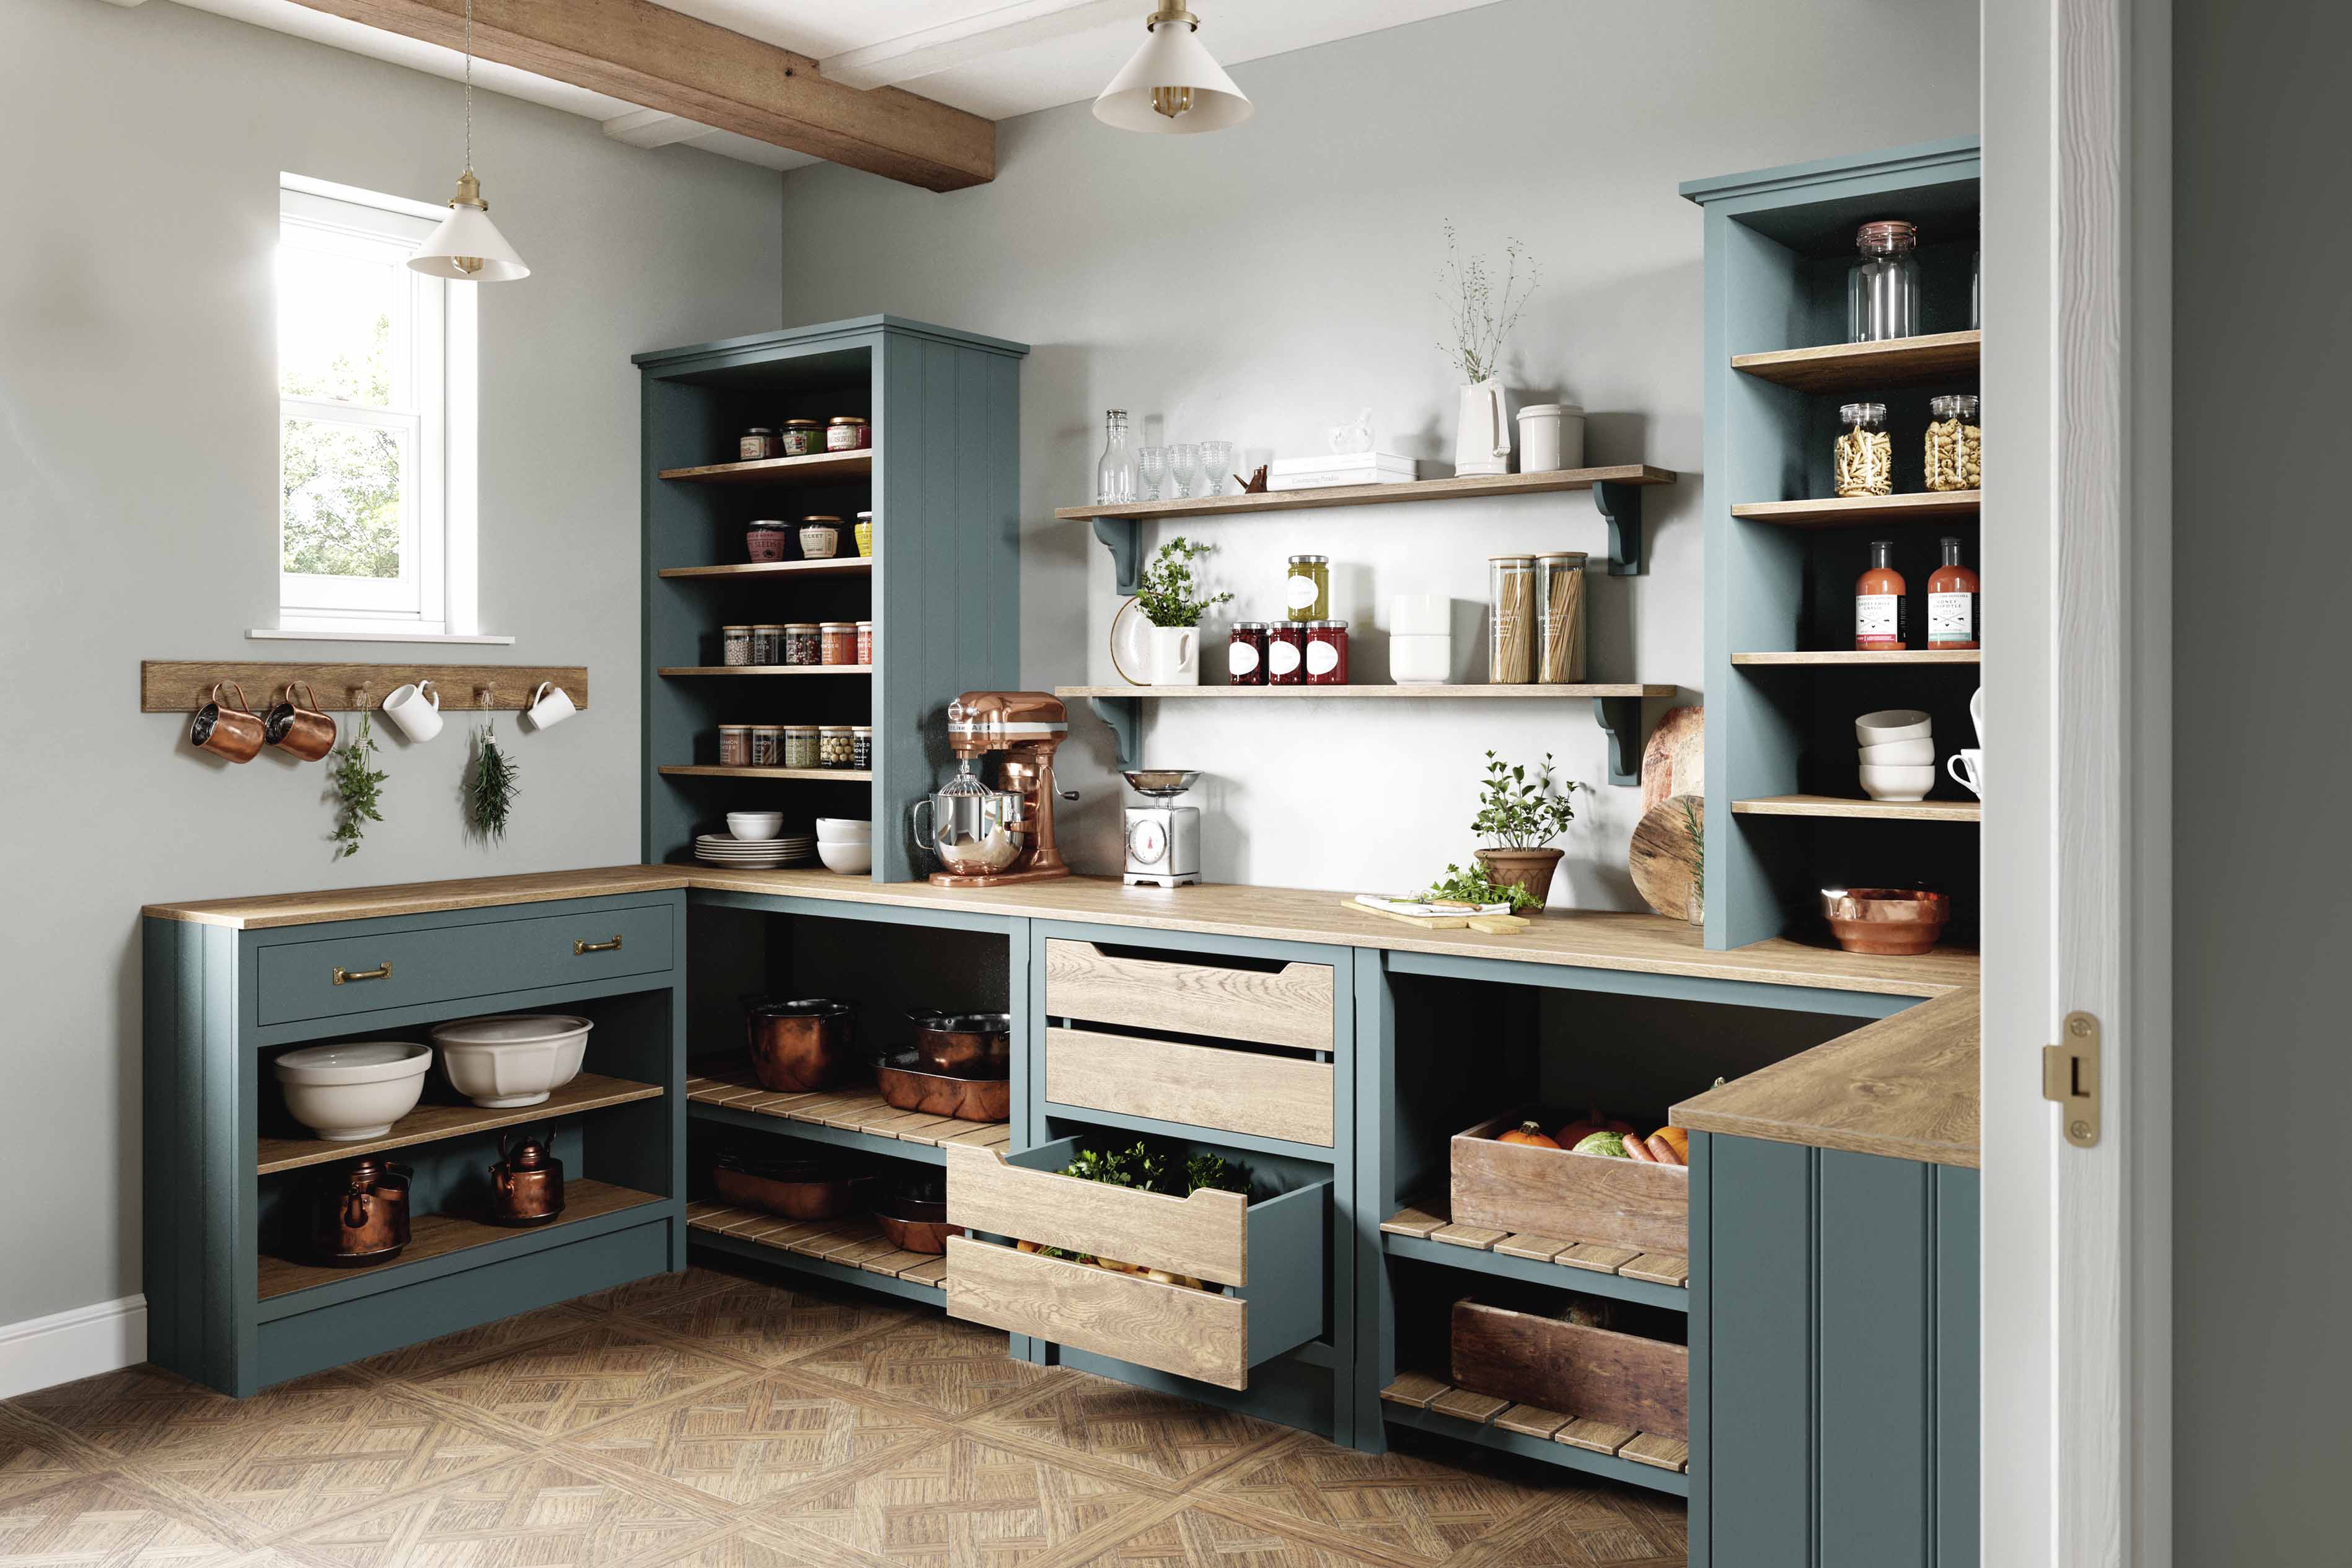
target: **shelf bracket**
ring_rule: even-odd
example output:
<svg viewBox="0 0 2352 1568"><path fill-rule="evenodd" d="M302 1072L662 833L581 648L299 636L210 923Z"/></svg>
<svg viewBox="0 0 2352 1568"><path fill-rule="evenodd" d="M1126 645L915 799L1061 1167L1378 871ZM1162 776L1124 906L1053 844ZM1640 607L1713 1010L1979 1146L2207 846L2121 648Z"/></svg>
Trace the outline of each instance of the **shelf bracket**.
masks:
<svg viewBox="0 0 2352 1568"><path fill-rule="evenodd" d="M1110 551L1114 563L1118 594L1125 597L1139 593L1140 524L1137 520L1097 517L1091 521L1097 539Z"/></svg>
<svg viewBox="0 0 2352 1568"><path fill-rule="evenodd" d="M1619 785L1637 785L1641 780L1642 755L1644 741L1642 725L1642 699L1635 697L1605 697L1593 699L1597 723L1610 737L1609 758L1611 783Z"/></svg>
<svg viewBox="0 0 2352 1568"><path fill-rule="evenodd" d="M1140 700L1129 697L1088 697L1087 702L1094 714L1112 731L1118 768L1123 771L1139 766Z"/></svg>
<svg viewBox="0 0 2352 1568"><path fill-rule="evenodd" d="M1617 481L1599 480L1591 488L1595 506L1609 525L1609 575L1640 575L1644 570L1642 487Z"/></svg>

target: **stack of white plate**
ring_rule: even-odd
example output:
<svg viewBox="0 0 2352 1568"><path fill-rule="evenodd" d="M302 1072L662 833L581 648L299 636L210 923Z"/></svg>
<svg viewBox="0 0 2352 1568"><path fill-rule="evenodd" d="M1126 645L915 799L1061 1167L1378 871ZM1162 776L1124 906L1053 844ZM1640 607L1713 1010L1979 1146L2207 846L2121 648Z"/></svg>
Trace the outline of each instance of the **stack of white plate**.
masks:
<svg viewBox="0 0 2352 1568"><path fill-rule="evenodd" d="M744 840L724 833L698 835L694 844L697 858L709 864L751 868L772 868L809 858L815 853L816 842L814 834L790 835L761 840Z"/></svg>

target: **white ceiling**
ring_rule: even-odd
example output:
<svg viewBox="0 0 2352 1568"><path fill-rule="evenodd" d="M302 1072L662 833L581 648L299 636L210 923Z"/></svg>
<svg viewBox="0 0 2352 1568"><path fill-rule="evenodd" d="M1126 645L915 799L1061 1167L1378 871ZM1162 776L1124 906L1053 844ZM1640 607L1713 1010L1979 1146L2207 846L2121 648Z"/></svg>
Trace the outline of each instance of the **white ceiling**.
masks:
<svg viewBox="0 0 2352 1568"><path fill-rule="evenodd" d="M1138 46L1152 0L661 0L671 8L819 60L825 75L861 87L894 85L994 121L1094 97ZM1193 0L1203 44L1227 66L1495 3L1491 0ZM477 62L477 86L598 121L617 138L646 146L681 142L771 168L790 169L817 159L646 110L618 100L495 64ZM314 11L289 0L179 0L194 7L454 79L463 72L460 54Z"/></svg>

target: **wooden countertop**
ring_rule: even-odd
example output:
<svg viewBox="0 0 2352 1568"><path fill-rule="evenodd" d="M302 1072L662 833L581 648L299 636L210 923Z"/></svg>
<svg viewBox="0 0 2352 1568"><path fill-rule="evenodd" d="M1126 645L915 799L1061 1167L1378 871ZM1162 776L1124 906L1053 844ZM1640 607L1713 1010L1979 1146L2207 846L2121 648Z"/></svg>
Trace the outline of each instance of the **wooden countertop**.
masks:
<svg viewBox="0 0 2352 1568"><path fill-rule="evenodd" d="M1979 1166L1979 996L1970 985L1884 1019L1673 1107L1669 1122L1686 1129L1969 1168Z"/></svg>
<svg viewBox="0 0 2352 1568"><path fill-rule="evenodd" d="M691 885L687 867L623 866L587 869L153 905L143 908L145 917L245 929L259 929L679 889Z"/></svg>

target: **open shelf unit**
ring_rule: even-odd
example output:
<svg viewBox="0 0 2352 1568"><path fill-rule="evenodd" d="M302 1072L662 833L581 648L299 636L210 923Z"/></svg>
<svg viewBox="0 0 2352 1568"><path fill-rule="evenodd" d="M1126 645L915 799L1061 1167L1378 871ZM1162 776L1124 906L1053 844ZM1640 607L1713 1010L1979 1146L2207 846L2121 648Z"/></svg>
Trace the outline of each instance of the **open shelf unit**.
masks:
<svg viewBox="0 0 2352 1568"><path fill-rule="evenodd" d="M661 1196L613 1184L575 1177L565 1184L565 1209L552 1220L530 1226L497 1225L454 1211L423 1215L413 1219L411 1242L394 1260L367 1269L378 1289L398 1286L404 1274L465 1250L551 1235L562 1237L564 1229L644 1205L667 1202ZM266 1254L259 1260L257 1295L263 1302L297 1291L352 1281L360 1274L354 1268L309 1263Z"/></svg>
<svg viewBox="0 0 2352 1568"><path fill-rule="evenodd" d="M1689 1444L1682 1439L1570 1415L1456 1387L1432 1373L1404 1372L1380 1392L1389 1421L1468 1440L1490 1447L1678 1495L1688 1495Z"/></svg>
<svg viewBox="0 0 2352 1568"><path fill-rule="evenodd" d="M690 1061L687 1090L688 1118L758 1130L775 1130L878 1155L944 1164L943 1148L950 1143L1002 1149L1011 1142L1010 1122L969 1121L928 1115L890 1107L867 1083L823 1092L782 1093L763 1089L739 1052Z"/></svg>
<svg viewBox="0 0 2352 1568"><path fill-rule="evenodd" d="M659 469L657 477L663 480L708 484L745 485L811 484L821 480L866 477L873 470L873 450L864 449Z"/></svg>
<svg viewBox="0 0 2352 1568"><path fill-rule="evenodd" d="M1379 1225L1384 1252L1476 1272L1687 1311L1689 1259L1683 1256L1453 1224L1446 1216L1444 1200L1441 1196L1406 1206Z"/></svg>
<svg viewBox="0 0 2352 1568"><path fill-rule="evenodd" d="M887 1241L869 1217L858 1215L826 1221L793 1221L755 1210L698 1201L687 1206L687 1226L695 1243L761 1261L780 1263L842 1283L875 1289L935 1306L943 1304L946 1269L944 1258L900 1249Z"/></svg>
<svg viewBox="0 0 2352 1568"><path fill-rule="evenodd" d="M1976 666L1981 663L1981 650L1852 650L1745 652L1732 654L1730 663L1735 667L1883 667L1954 665Z"/></svg>
<svg viewBox="0 0 2352 1568"><path fill-rule="evenodd" d="M1945 384L1958 380L1973 380L1979 375L1981 331L1971 329L1894 340L1853 343L1839 342L1801 348L1733 354L1729 364L1739 374L1805 393L1842 394Z"/></svg>

